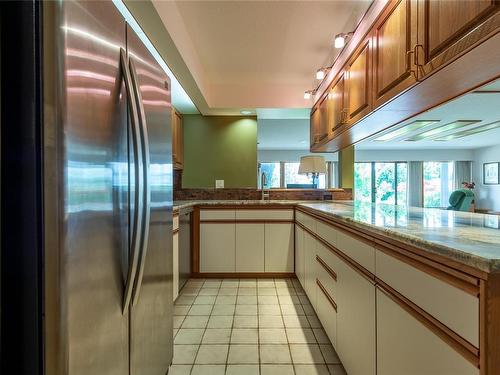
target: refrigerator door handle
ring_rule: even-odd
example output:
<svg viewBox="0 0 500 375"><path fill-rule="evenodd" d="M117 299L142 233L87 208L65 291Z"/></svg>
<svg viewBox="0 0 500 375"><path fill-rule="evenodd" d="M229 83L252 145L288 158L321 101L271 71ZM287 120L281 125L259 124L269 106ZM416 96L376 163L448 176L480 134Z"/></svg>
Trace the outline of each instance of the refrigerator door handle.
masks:
<svg viewBox="0 0 500 375"><path fill-rule="evenodd" d="M133 86L126 54L125 50L121 47L120 52L120 68L122 77L124 81L128 98L127 103L130 115L132 132L132 138L134 161L134 181L135 185L134 208L130 257L123 300L122 313L127 314L132 296L133 287L135 280L139 261L139 257L141 234L138 229L143 227L142 219L143 203L143 169L141 168L142 160L138 114Z"/></svg>
<svg viewBox="0 0 500 375"><path fill-rule="evenodd" d="M135 279L135 283L133 291L132 302L132 306L135 306L138 300L142 283L143 276L147 253L148 245L150 222L151 202L150 195L149 172L150 162L149 145L149 141L144 107L134 62L130 57L129 62L131 76L134 89L140 127L142 158L144 172L143 177L144 186L143 195L143 226L141 238L141 253L138 274Z"/></svg>

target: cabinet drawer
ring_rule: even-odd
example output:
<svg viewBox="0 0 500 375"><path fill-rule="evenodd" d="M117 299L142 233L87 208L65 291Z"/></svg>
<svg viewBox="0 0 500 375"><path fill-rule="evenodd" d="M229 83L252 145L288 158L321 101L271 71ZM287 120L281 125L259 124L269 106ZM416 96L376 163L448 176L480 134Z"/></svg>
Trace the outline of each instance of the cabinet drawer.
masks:
<svg viewBox="0 0 500 375"><path fill-rule="evenodd" d="M337 247L337 236L338 230L337 230L332 226L324 223L320 221L317 221L316 226L316 231L317 235L330 244L335 247Z"/></svg>
<svg viewBox="0 0 500 375"><path fill-rule="evenodd" d="M296 220L311 231L315 233L316 233L316 219L310 216L299 211L296 211Z"/></svg>
<svg viewBox="0 0 500 375"><path fill-rule="evenodd" d="M317 278L325 288L330 295L335 298L337 294L337 276L338 262L339 262L338 258L330 252L330 250L320 243L318 243L316 257L316 262Z"/></svg>
<svg viewBox="0 0 500 375"><path fill-rule="evenodd" d="M326 291L322 287L321 280L317 285L317 292L316 290L317 297L316 310L318 317L321 322L326 333L332 345L336 348L337 344L337 310L336 304L332 296Z"/></svg>
<svg viewBox="0 0 500 375"><path fill-rule="evenodd" d="M225 209L213 209L215 210L209 209L211 210L201 210L200 213L200 220L235 220L235 210Z"/></svg>
<svg viewBox="0 0 500 375"><path fill-rule="evenodd" d="M479 375L479 370L439 337L396 303L382 291L377 288L377 373L385 375Z"/></svg>
<svg viewBox="0 0 500 375"><path fill-rule="evenodd" d="M421 270L379 250L376 251L377 277L454 331L475 346L479 347L479 299L472 295Z"/></svg>
<svg viewBox="0 0 500 375"><path fill-rule="evenodd" d="M237 209L236 212L236 219L261 220L293 220L293 209L285 209L273 210L265 209L267 210Z"/></svg>
<svg viewBox="0 0 500 375"><path fill-rule="evenodd" d="M342 231L337 231L337 245L336 247L352 259L372 273L375 273L375 251L374 247L347 234Z"/></svg>

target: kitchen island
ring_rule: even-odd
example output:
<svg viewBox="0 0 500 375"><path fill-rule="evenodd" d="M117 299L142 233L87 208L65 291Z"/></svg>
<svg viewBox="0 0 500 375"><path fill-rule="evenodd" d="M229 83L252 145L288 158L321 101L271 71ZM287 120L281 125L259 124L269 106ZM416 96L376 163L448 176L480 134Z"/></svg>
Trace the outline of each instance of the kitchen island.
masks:
<svg viewBox="0 0 500 375"><path fill-rule="evenodd" d="M297 277L349 374L418 375L424 374L449 375L471 374L488 375L500 373L498 354L500 325L500 234L497 216L432 209L343 201L197 201L178 204L180 209L193 208L192 277Z"/></svg>

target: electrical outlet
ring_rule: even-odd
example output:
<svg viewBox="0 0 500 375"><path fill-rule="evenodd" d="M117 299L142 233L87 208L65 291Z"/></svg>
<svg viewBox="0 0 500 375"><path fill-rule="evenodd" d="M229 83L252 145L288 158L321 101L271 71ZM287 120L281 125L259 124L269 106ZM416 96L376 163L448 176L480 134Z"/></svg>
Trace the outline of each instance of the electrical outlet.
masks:
<svg viewBox="0 0 500 375"><path fill-rule="evenodd" d="M224 180L216 180L215 183L215 187L216 189L223 188L224 188Z"/></svg>

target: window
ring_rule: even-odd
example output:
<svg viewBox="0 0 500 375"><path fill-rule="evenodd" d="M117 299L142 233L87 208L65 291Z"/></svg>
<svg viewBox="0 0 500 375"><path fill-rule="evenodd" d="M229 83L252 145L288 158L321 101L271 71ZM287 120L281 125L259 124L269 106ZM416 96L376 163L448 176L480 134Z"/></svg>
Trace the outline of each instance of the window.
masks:
<svg viewBox="0 0 500 375"><path fill-rule="evenodd" d="M365 201L372 202L372 182L371 167L371 163L355 163L354 177L355 183L355 200Z"/></svg>
<svg viewBox="0 0 500 375"><path fill-rule="evenodd" d="M263 172L266 176L266 188L286 188L288 184L311 185L312 183L312 176L302 175L298 173L300 162L261 162L259 166L258 186L260 186L260 176ZM318 178L318 188L322 189L338 187L337 162L326 162L327 174L320 174Z"/></svg>
<svg viewBox="0 0 500 375"><path fill-rule="evenodd" d="M405 162L365 162L361 163L355 163L354 180L355 178L355 199L362 201L403 205L407 203L407 166Z"/></svg>
<svg viewBox="0 0 500 375"><path fill-rule="evenodd" d="M448 198L453 189L453 162L423 162L423 185L424 207L446 207L448 204Z"/></svg>
<svg viewBox="0 0 500 375"><path fill-rule="evenodd" d="M266 184L265 188L280 188L280 162L272 162L270 163L261 163L260 166L261 170L260 173L264 173L266 177ZM260 179L259 182L260 184Z"/></svg>

